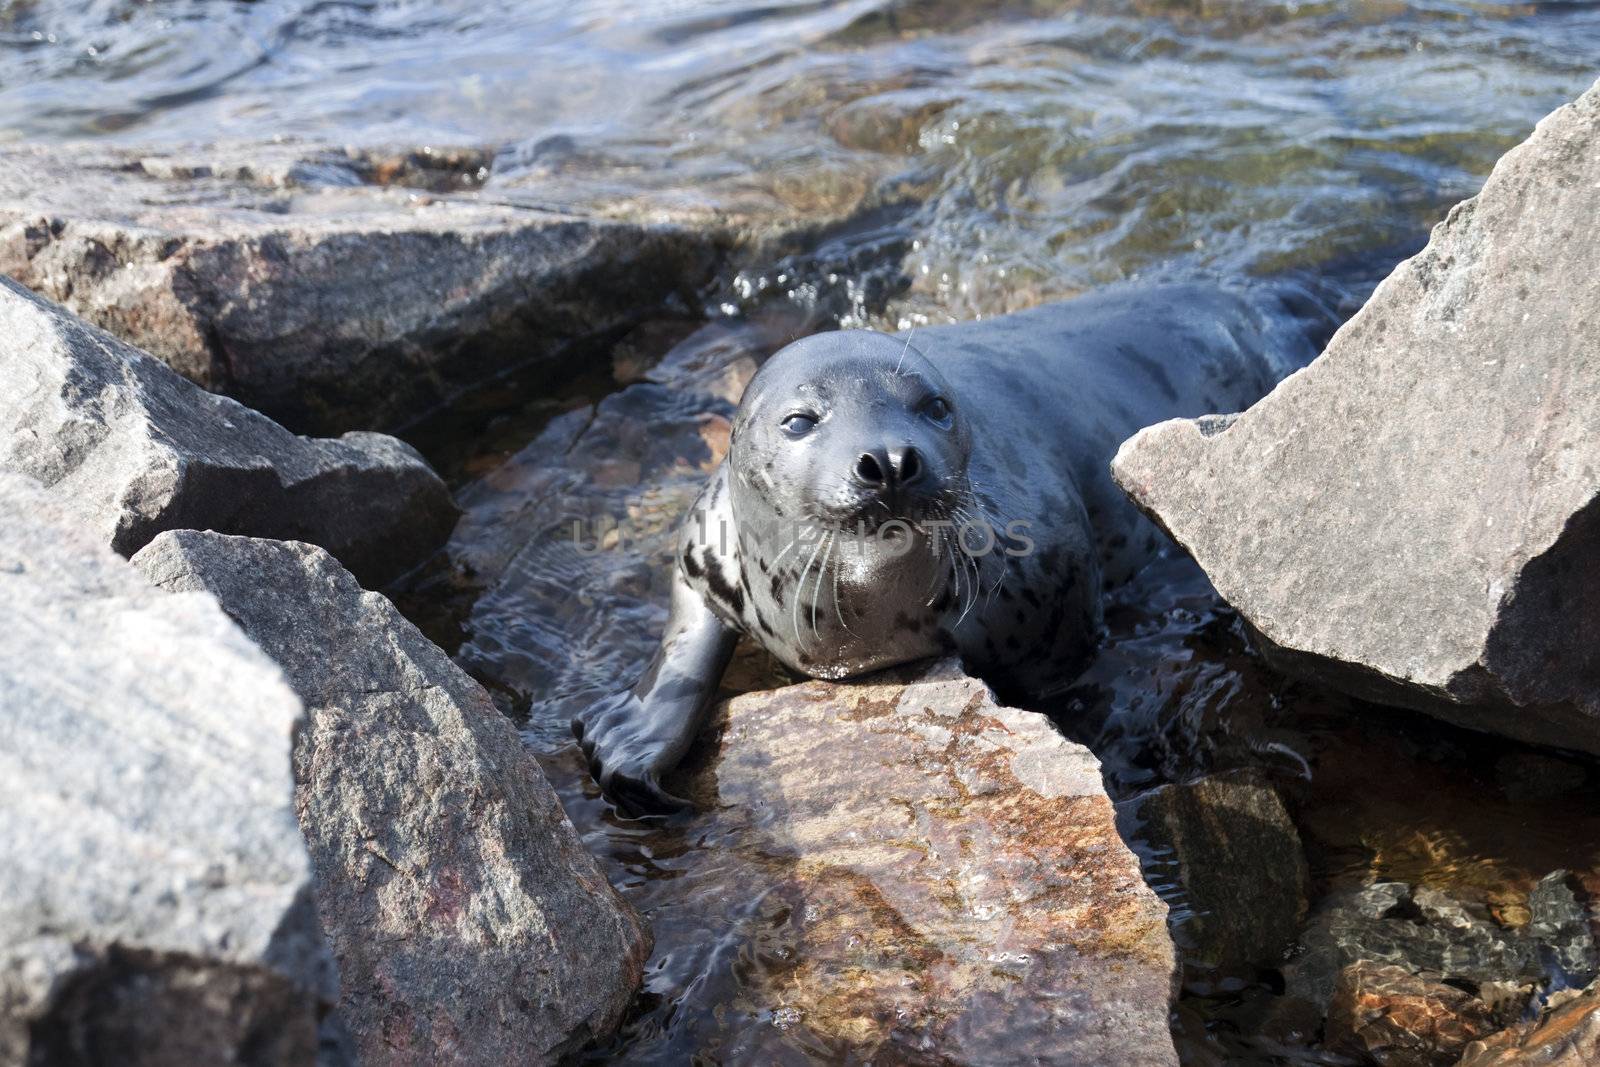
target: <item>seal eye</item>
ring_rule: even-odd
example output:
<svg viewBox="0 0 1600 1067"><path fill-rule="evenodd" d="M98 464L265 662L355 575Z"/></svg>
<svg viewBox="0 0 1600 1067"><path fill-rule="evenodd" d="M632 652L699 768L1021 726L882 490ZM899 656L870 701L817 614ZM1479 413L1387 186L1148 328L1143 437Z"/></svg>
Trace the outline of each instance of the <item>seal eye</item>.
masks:
<svg viewBox="0 0 1600 1067"><path fill-rule="evenodd" d="M940 397L934 397L922 405L921 413L931 421L943 425L948 424L951 416L951 409L947 401Z"/></svg>
<svg viewBox="0 0 1600 1067"><path fill-rule="evenodd" d="M794 437L800 437L811 431L817 423L816 417L808 413L796 412L788 415L783 418L781 425L785 432Z"/></svg>

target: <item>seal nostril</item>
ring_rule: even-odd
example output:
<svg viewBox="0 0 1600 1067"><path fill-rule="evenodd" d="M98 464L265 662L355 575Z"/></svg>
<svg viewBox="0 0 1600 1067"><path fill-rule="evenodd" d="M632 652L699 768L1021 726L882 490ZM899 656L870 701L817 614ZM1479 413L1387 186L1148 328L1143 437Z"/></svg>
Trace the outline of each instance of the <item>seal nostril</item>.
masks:
<svg viewBox="0 0 1600 1067"><path fill-rule="evenodd" d="M872 485L881 485L884 481L884 472L882 466L872 454L867 453L860 456L856 465L856 474L863 481Z"/></svg>
<svg viewBox="0 0 1600 1067"><path fill-rule="evenodd" d="M899 481L903 483L912 483L921 475L922 467L919 454L914 448L907 447L902 456L899 468Z"/></svg>

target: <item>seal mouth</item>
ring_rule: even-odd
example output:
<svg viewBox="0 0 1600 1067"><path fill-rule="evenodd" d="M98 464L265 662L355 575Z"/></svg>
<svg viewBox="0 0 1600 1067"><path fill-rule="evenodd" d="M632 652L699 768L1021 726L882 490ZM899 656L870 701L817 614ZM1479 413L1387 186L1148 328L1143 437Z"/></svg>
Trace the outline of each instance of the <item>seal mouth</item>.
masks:
<svg viewBox="0 0 1600 1067"><path fill-rule="evenodd" d="M855 502L850 506L815 516L816 521L844 532L889 537L910 533L929 535L941 528L958 523L971 510L972 494L966 487L950 486L931 492L902 489L875 495Z"/></svg>

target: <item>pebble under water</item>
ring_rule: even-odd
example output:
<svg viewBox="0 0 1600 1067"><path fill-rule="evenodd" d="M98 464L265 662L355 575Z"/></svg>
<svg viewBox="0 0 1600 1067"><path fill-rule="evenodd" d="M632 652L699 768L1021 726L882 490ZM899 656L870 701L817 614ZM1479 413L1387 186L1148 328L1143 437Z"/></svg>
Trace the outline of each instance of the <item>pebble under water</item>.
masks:
<svg viewBox="0 0 1600 1067"><path fill-rule="evenodd" d="M522 3L419 0L19 0L0 7L0 139L45 142L90 138L133 144L289 137L341 143L488 147L494 160L481 188L505 202L581 207L642 194L721 206L753 196L820 219L849 214L783 260L749 262L690 307L595 345L586 371L554 392L538 372L511 373L408 433L449 477L467 512L448 550L391 595L518 718L574 822L612 880L650 920L657 945L631 1020L590 1062L848 1062L773 996L798 966L779 859L740 852L716 810L671 822L623 818L596 793L565 725L586 686L617 684L646 652L663 618L663 538L726 443L727 415L753 365L794 336L842 325L904 326L992 315L1132 276L1295 273L1344 316L1542 115L1587 87L1600 69L1600 5L1589 2L1068 0L841 0ZM1283 681L1253 655L1242 625L1189 561L1167 557L1114 597L1102 651L1073 687L1041 709L1099 755L1114 800L1215 775L1247 775L1277 792L1303 850L1308 907L1274 960L1198 959L1200 908L1172 878L1171 845L1135 817L1125 827L1188 950L1174 1031L1186 1065L1361 1063L1323 1045L1301 993L1317 952L1388 937L1385 950L1422 956L1439 948L1424 905L1439 893L1460 908L1465 972L1489 972L1508 952L1550 992L1579 979L1585 963L1530 934L1553 871L1584 899L1600 894L1600 772L1591 766ZM574 554L558 535L564 522L600 511L629 519L644 536L593 557ZM742 655L724 685L733 693L781 678L760 656ZM1352 921L1375 885L1396 927Z"/></svg>

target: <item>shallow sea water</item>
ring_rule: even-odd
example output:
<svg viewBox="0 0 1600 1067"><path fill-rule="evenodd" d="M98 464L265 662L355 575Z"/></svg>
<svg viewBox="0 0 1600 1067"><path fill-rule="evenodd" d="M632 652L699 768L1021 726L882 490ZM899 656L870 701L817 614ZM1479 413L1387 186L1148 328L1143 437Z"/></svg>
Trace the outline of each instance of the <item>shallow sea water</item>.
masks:
<svg viewBox="0 0 1600 1067"><path fill-rule="evenodd" d="M859 0L467 3L412 0L12 0L0 4L0 139L45 142L90 138L133 144L289 137L343 143L490 147L497 155L485 189L513 199L580 184L596 196L687 190L714 199L752 188L818 215L865 198L873 210L786 262L752 262L704 298L722 343L760 358L792 336L841 325L902 326L991 315L1128 277L1294 273L1344 316L1539 118L1600 75L1600 3L1212 2L1208 0ZM1534 881L1560 867L1600 893L1600 773L1568 763L1556 790L1527 794L1525 761L1548 758L1402 713L1362 706L1277 679L1251 652L1241 625L1190 563L1168 558L1116 596L1102 652L1073 689L1044 709L1100 755L1115 798L1220 770L1253 767L1279 786L1306 846L1314 896L1385 878L1436 887L1511 924ZM707 897L708 872L728 863L715 814L670 824L622 818L596 794L565 735L563 692L539 666L581 638L582 612L556 620L566 632L530 636L525 617L548 607L534 593L477 611L482 589L448 556L393 593L520 718L570 813L615 882L651 919L658 945L632 1019L592 1060L630 1063L743 1062L789 1022L748 993L793 964L773 946L777 901ZM556 419L612 394L696 329L691 320L640 332L555 396L536 375L509 375L411 434L489 522L508 463ZM1287 1044L1262 1029L1282 981L1272 973L1222 978L1189 968L1176 1032L1185 1063L1338 1063L1311 1041ZM660 559L642 559L612 583L631 596L659 587ZM842 1058L797 1032L788 1054L796 1061ZM770 682L773 673L752 660L734 685ZM1161 884L1181 922L1182 889ZM632 632L647 632L657 616L641 610ZM671 511L669 492L643 505Z"/></svg>

